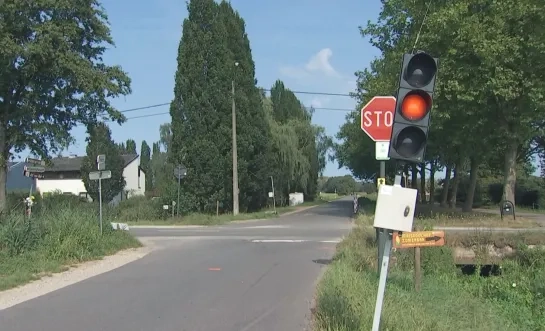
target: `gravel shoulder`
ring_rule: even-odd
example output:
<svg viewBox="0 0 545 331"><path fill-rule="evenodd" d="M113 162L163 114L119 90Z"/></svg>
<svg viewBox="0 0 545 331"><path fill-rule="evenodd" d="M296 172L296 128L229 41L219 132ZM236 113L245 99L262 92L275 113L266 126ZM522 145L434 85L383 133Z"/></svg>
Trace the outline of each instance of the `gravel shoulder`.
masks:
<svg viewBox="0 0 545 331"><path fill-rule="evenodd" d="M6 309L18 304L41 296L100 274L113 270L131 262L142 258L152 251L154 247L145 246L140 248L123 250L111 256L107 256L100 260L90 261L76 265L61 273L56 273L24 285L19 287L0 292L0 310Z"/></svg>

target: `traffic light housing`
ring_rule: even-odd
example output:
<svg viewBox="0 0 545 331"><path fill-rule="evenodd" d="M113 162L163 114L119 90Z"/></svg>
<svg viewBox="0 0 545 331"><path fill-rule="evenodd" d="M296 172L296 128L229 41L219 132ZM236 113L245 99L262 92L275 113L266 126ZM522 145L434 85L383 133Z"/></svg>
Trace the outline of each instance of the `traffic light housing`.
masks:
<svg viewBox="0 0 545 331"><path fill-rule="evenodd" d="M427 143L430 120L430 116L437 72L438 68L438 59L433 57L423 51L415 54L404 54L402 64L400 78L396 98L396 104L390 141L389 154L389 158L405 161L419 163L423 162Z"/></svg>

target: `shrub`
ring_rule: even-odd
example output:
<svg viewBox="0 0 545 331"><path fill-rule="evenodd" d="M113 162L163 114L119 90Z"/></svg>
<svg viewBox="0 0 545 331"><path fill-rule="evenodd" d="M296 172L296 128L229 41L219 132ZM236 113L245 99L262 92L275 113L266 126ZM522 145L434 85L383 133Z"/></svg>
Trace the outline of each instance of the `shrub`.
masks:
<svg viewBox="0 0 545 331"><path fill-rule="evenodd" d="M115 231L108 223L109 219L104 219L103 234L100 233L96 212L67 203L64 207L48 208L27 218L22 213L16 212L9 213L3 217L0 223L0 291L34 279L45 273L61 270L62 266L98 258L115 252L121 249L140 246L139 242L126 231Z"/></svg>

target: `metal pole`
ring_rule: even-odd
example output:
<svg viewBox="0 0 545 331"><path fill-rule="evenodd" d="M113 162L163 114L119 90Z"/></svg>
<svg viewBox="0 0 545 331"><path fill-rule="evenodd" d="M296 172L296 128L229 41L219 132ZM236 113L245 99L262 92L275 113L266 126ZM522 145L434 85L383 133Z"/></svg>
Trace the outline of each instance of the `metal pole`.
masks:
<svg viewBox="0 0 545 331"><path fill-rule="evenodd" d="M233 180L233 216L238 215L239 211L238 173L237 147L236 117L235 94L235 83L232 79L232 144Z"/></svg>
<svg viewBox="0 0 545 331"><path fill-rule="evenodd" d="M101 236L103 233L103 224L102 207L102 190L101 181L102 171L98 180L99 188L99 216L100 230Z"/></svg>
<svg viewBox="0 0 545 331"><path fill-rule="evenodd" d="M379 331L380 323L381 316L386 284L388 273L389 262L392 245L392 232L385 229L385 239L383 248L382 263L380 274L379 284L378 289L373 322L372 331Z"/></svg>
<svg viewBox="0 0 545 331"><path fill-rule="evenodd" d="M383 255L383 250L385 246L386 234L384 229L377 228L376 230L377 244L378 249L377 256L377 266L379 275L381 272L382 260L384 253ZM379 174L380 178L385 178L385 161L380 161L380 169Z"/></svg>
<svg viewBox="0 0 545 331"><path fill-rule="evenodd" d="M274 176L270 176L271 180L272 189L273 197L273 208L275 215L276 213L275 196L274 182L273 177Z"/></svg>
<svg viewBox="0 0 545 331"><path fill-rule="evenodd" d="M178 170L178 188L177 197L176 214L179 218L179 213L180 195L181 177L181 167L179 167Z"/></svg>

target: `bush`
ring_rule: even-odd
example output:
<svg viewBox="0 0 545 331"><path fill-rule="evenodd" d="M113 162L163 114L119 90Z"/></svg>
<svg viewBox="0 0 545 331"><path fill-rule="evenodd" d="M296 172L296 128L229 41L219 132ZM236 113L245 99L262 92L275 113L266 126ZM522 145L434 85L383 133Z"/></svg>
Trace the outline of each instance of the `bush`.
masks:
<svg viewBox="0 0 545 331"><path fill-rule="evenodd" d="M24 217L23 213L13 212L5 215L0 222L0 291L37 278L45 273L59 271L66 265L99 258L125 248L137 247L141 244L127 232L113 230L106 218L103 228L103 234L100 233L96 212L74 206L70 207L70 202L66 206L60 207L43 209L38 213L33 213L31 219Z"/></svg>
<svg viewBox="0 0 545 331"><path fill-rule="evenodd" d="M143 196L137 196L120 202L117 207L118 211L115 219L120 222L132 222L144 220L149 221L159 219L165 216L160 199L151 200Z"/></svg>

